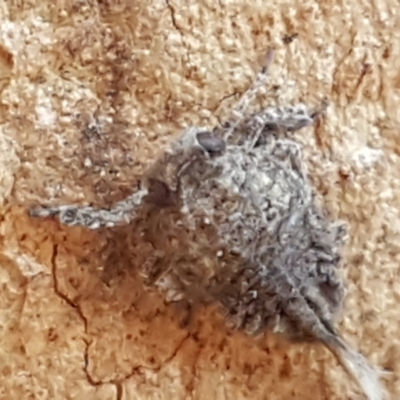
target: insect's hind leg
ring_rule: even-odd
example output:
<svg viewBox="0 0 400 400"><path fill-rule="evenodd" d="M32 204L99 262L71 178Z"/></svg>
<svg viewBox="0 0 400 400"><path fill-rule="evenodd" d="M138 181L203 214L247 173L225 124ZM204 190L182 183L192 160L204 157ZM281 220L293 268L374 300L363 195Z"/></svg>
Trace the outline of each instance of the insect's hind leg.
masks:
<svg viewBox="0 0 400 400"><path fill-rule="evenodd" d="M136 213L144 198L148 194L147 190L140 189L136 192L109 209L100 209L88 206L84 207L76 205L63 205L52 207L35 208L29 211L29 214L34 217L46 217L57 216L62 224L73 226L83 226L93 230L105 227L111 227L123 224L127 224L135 217Z"/></svg>

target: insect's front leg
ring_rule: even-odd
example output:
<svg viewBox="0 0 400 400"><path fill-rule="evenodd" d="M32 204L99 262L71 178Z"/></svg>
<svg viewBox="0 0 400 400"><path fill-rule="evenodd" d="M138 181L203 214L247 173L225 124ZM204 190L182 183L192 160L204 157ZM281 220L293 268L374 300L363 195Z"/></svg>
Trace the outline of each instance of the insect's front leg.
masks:
<svg viewBox="0 0 400 400"><path fill-rule="evenodd" d="M328 104L325 100L320 107L314 110L310 110L303 104L287 107L270 107L266 109L259 114L259 117L265 121L264 126L264 131L295 132L303 128L314 124L317 118L318 118L324 113L328 106Z"/></svg>
<svg viewBox="0 0 400 400"><path fill-rule="evenodd" d="M71 226L83 226L92 229L98 229L104 227L113 227L117 225L126 224L132 221L136 214L138 209L144 198L149 192L145 189L141 189L136 192L124 200L118 203L110 209L100 209L88 206L84 207L76 205L63 205L52 207L48 207L38 208L30 210L30 215L34 217L45 217L58 216L61 223Z"/></svg>

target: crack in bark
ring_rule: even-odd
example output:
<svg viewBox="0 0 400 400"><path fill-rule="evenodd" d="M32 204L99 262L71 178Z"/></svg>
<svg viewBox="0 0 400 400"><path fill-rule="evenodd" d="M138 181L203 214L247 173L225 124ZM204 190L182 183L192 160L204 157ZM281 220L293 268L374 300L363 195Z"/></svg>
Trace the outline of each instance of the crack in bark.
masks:
<svg viewBox="0 0 400 400"><path fill-rule="evenodd" d="M170 12L171 18L172 23L175 28L180 34L182 37L184 36L182 31L176 21L176 16L174 7L171 5L169 0L165 0L165 2Z"/></svg>
<svg viewBox="0 0 400 400"><path fill-rule="evenodd" d="M175 349L169 357L164 360L162 364L167 364L171 362L178 354L180 350L191 335L189 334L191 333L187 333L176 347ZM162 366L160 365L159 367L152 369L153 371L158 372L161 370Z"/></svg>
<svg viewBox="0 0 400 400"><path fill-rule="evenodd" d="M198 347L198 351L196 355L195 361L192 368L192 378L189 383L188 385L190 388L192 396L194 396L195 391L194 384L193 384L198 377L198 365L201 355L204 350L204 344L202 347L197 339L196 338L196 343L198 343L199 349Z"/></svg>
<svg viewBox="0 0 400 400"><path fill-rule="evenodd" d="M179 25L176 20L176 12L175 7L171 4L170 0L164 0L167 7L170 13L171 18L171 22L173 26L180 35L183 43L184 43L185 34L182 29ZM208 109L221 125L221 118L214 113L218 109L222 102L230 98L238 95L242 95L244 92L235 91L232 93L224 96L218 101L216 106L212 109ZM186 49L186 56L189 63L191 63L191 59L189 51L186 46L182 46ZM219 0L219 5L222 9L222 3Z"/></svg>
<svg viewBox="0 0 400 400"><path fill-rule="evenodd" d="M83 312L80 306L60 290L59 285L57 274L56 260L58 255L58 244L54 244L53 254L51 260L52 268L53 286L55 294L64 301L71 307L76 311L79 317L82 321L84 326L84 333L86 337L88 330L88 321ZM84 359L84 363L83 370L86 376L88 383L93 386L97 386L94 380L91 376L88 370L89 358L89 353L90 341L84 336L83 341L85 344L85 348L83 357Z"/></svg>
<svg viewBox="0 0 400 400"><path fill-rule="evenodd" d="M88 333L88 321L83 312L80 306L60 290L59 285L57 274L56 260L58 255L58 244L55 244L51 261L52 267L53 286L55 294L64 301L71 307L76 310L79 317L82 321L84 326L84 332L86 336ZM85 344L85 348L83 356L84 363L83 370L86 377L87 381L90 385L95 387L100 386L106 384L114 384L116 388L116 400L122 400L122 383L125 378L121 380L109 381L96 381L91 375L88 369L89 361L89 357L90 341L86 337L82 340Z"/></svg>
<svg viewBox="0 0 400 400"><path fill-rule="evenodd" d="M356 33L353 33L352 36L351 41L351 45L346 53L340 58L335 67L332 74L332 80L331 93L334 94L339 94L339 92L337 88L338 83L337 85L336 79L337 81L337 76L340 72L340 68L344 63L348 57L352 54L354 50L354 46L353 45L355 41L356 37Z"/></svg>
<svg viewBox="0 0 400 400"><path fill-rule="evenodd" d="M177 355L184 344L190 336L190 333L187 333L176 347L170 356L165 359L160 365L154 368L151 368L140 366L132 368L131 372L119 379L101 380L96 380L89 371L90 355L89 357L91 341L88 337L88 320L81 308L77 303L60 290L57 274L56 260L58 255L58 244L55 244L51 261L51 268L53 280L53 285L54 293L76 311L84 326L84 332L85 336L83 339L85 346L83 357L83 371L86 377L87 382L93 387L97 387L108 384L114 385L116 389L116 400L122 400L123 392L123 383L142 370L149 370L155 372L159 372L163 366L171 362Z"/></svg>
<svg viewBox="0 0 400 400"><path fill-rule="evenodd" d="M198 339L195 336L191 335L197 345L197 351L195 356L195 360L191 369L191 378L187 384L186 387L187 391L191 393L192 398L194 398L195 390L194 383L198 375L197 370L197 365L199 361L200 357L201 354L205 346L201 346Z"/></svg>
<svg viewBox="0 0 400 400"><path fill-rule="evenodd" d="M371 64L367 62L367 55L365 55L363 61L362 65L362 69L353 91L353 95L352 95L350 100L353 101L355 100L362 85L365 80L366 76L371 73L372 69L372 65Z"/></svg>
<svg viewBox="0 0 400 400"><path fill-rule="evenodd" d="M218 118L215 114L216 111L226 99L227 101L228 99L238 95L242 95L243 93L244 92L233 91L235 92L225 95L218 100L217 104L214 108L213 110L210 110L213 114L215 116Z"/></svg>
<svg viewBox="0 0 400 400"><path fill-rule="evenodd" d="M54 246L52 258L51 259L52 269L53 285L55 294L64 301L70 306L76 310L79 316L82 320L84 322L85 332L86 334L87 328L87 320L78 304L76 303L66 295L59 289L59 284L57 276L57 272L56 261L58 254L58 244L55 244Z"/></svg>
<svg viewBox="0 0 400 400"><path fill-rule="evenodd" d="M171 5L170 0L165 0L166 5L169 10L171 18L171 22L173 26L177 31L180 34L183 44L185 36L182 30L179 26L179 25L176 21L176 13L175 8ZM189 51L186 46L183 47L185 47L187 59L190 64L191 62L191 60Z"/></svg>
<svg viewBox="0 0 400 400"><path fill-rule="evenodd" d="M217 109L219 108L224 101L230 98L238 95L240 96L245 92L234 91L234 92L227 95L224 95L219 101L218 99L217 105L213 108L215 109L210 110L213 116L217 119L220 126L224 125L223 124L223 121L220 116L216 114Z"/></svg>
<svg viewBox="0 0 400 400"><path fill-rule="evenodd" d="M239 94L240 95L244 94L242 93L244 92L240 92L236 91L232 93L224 96L220 99L218 103L220 104L224 101Z"/></svg>

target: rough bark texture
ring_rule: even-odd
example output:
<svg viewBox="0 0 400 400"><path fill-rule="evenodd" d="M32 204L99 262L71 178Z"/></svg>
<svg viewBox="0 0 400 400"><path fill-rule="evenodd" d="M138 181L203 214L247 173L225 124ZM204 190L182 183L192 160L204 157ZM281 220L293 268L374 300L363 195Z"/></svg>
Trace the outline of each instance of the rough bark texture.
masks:
<svg viewBox="0 0 400 400"><path fill-rule="evenodd" d="M188 125L212 126L225 117L235 98L249 86L260 67L259 60L271 45L277 47L267 95L259 98L259 105L304 102L313 106L326 96L332 105L319 125L299 131L295 137L303 144L309 172L324 204L336 218L349 222L351 236L345 252L345 277L348 287L340 332L375 364L394 372L387 379L387 388L393 399L400 397L399 297L400 167L398 134L400 90L400 17L396 0L354 2L344 6L339 0L313 1L240 1L38 1L0 2L0 66L1 70L0 145L0 196L1 200L0 243L0 397L6 399L280 399L319 399L361 399L358 389L323 347L312 344L290 344L271 334L256 340L228 329L214 308L198 309L187 327L181 323L186 311L165 304L161 295L146 291L136 269L150 254L133 226L95 232L75 227L62 227L57 221L31 219L25 211L33 205L89 204L105 208L129 195L144 170L154 161L161 149ZM177 251L188 251L182 244Z"/></svg>

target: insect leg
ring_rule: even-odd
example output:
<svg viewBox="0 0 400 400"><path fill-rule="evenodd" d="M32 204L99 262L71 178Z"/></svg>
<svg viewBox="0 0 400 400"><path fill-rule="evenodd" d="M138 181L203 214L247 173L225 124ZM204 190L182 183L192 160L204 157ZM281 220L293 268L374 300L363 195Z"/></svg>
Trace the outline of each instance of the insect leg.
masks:
<svg viewBox="0 0 400 400"><path fill-rule="evenodd" d="M52 207L37 208L29 211L30 215L34 217L44 217L57 216L62 224L73 226L84 226L90 229L98 229L104 227L112 227L117 225L129 223L134 217L144 197L148 194L147 190L140 190L118 203L110 209L99 209L88 206L84 207L76 205L63 205Z"/></svg>

